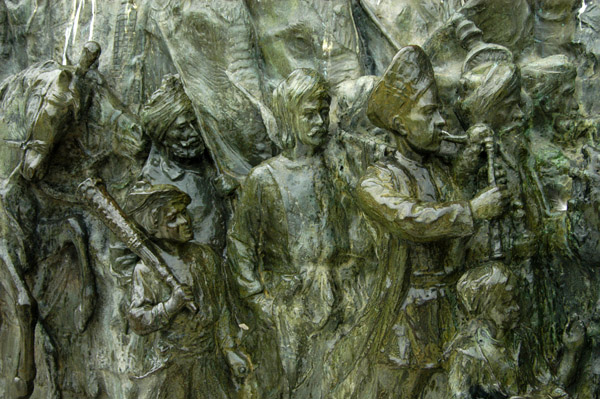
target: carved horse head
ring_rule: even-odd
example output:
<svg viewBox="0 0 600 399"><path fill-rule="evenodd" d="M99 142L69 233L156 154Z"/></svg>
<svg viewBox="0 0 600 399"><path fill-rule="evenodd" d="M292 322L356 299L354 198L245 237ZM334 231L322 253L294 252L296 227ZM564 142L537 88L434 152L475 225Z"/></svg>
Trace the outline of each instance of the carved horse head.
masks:
<svg viewBox="0 0 600 399"><path fill-rule="evenodd" d="M19 165L3 165L10 168L9 173L13 172L18 167L21 175L28 180L38 180L44 177L47 170L48 161L54 147L63 136L71 122L77 119L80 106L79 95L73 80L73 73L53 61L49 61L40 64L36 64L17 74L5 80L0 88L0 110L2 110L2 128L0 133L6 145L21 148Z"/></svg>

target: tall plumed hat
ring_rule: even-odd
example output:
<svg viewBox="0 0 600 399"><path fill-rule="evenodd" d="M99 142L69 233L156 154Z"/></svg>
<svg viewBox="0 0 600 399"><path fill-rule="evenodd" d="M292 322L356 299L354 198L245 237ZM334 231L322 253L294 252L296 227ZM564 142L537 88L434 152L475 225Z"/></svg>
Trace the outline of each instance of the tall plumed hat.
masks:
<svg viewBox="0 0 600 399"><path fill-rule="evenodd" d="M460 119L468 124L475 123L474 116L487 114L497 104L516 89L520 89L520 72L516 65L511 51L505 47L497 44L482 42L481 37L481 32L470 20L463 20L457 24L456 33L458 37L469 52L462 66L462 74L459 88L460 102L457 110Z"/></svg>
<svg viewBox="0 0 600 399"><path fill-rule="evenodd" d="M174 75L170 74L165 76L160 87L152 96L143 108L141 114L141 118L145 131L154 142L160 143L171 125L179 116L189 111L193 111L192 103L185 92L179 75Z"/></svg>
<svg viewBox="0 0 600 399"><path fill-rule="evenodd" d="M406 46L397 53L369 96L367 107L367 115L373 124L384 129L393 129L393 117L403 114L409 110L409 105L417 101L423 93L433 86L435 89L435 81L432 64L422 48L418 46Z"/></svg>

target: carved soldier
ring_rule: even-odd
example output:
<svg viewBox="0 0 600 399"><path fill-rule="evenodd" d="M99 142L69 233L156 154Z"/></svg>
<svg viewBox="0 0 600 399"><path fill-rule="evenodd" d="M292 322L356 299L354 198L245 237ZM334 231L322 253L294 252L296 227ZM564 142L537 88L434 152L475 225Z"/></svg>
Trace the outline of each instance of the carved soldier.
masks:
<svg viewBox="0 0 600 399"><path fill-rule="evenodd" d="M555 55L526 64L521 68L524 88L531 97L534 105L533 127L529 133L533 160L533 166L536 170L542 186L544 209L550 213L561 212L565 210L570 196L572 182L569 176L569 169L575 166L575 161L581 146L577 136L583 132L577 125L582 116L578 112L578 104L574 97L576 72L575 66L563 55Z"/></svg>
<svg viewBox="0 0 600 399"><path fill-rule="evenodd" d="M504 177L510 196L510 211L488 225L481 223L469 244L468 264L476 265L491 259L502 260L519 279L519 306L532 317L527 320L533 329L539 329L543 348L549 358L556 355L554 331L543 328L545 321L555 316L547 311L549 304L548 297L552 298L548 287L554 283L549 274L550 268L541 267L542 254L544 209L543 196L537 173L530 165L533 160L528 139L525 133L526 116L522 110L520 69L514 63L512 53L502 46L471 40L471 49L464 63L459 89L458 116L469 136L469 142L459 157L456 172L462 179L466 193L474 192L490 182L490 163L494 163L493 169ZM470 182L465 181L466 176L471 176Z"/></svg>
<svg viewBox="0 0 600 399"><path fill-rule="evenodd" d="M508 191L511 195L511 212L502 217L496 226L491 228L483 224L478 227L477 239L471 242L469 262L477 263L492 258L503 258L506 264L524 265L523 274L536 253L536 234L540 231L541 213L538 189L533 176L529 175L525 166L529 160L528 142L524 134L526 119L521 107L521 80L519 68L514 64L512 53L502 46L480 42L473 46L464 63L459 90L460 96L457 109L458 116L469 136L469 142L463 151L456 166L456 173L466 193L472 193L490 183L490 162L494 162L498 173L505 176Z"/></svg>
<svg viewBox="0 0 600 399"><path fill-rule="evenodd" d="M153 0L146 3L154 10L150 14L148 28L158 27L156 34L169 52L169 57L185 85L186 91L203 126L203 136L219 169L224 173L241 181L253 166L272 156L272 148L263 119L258 111L263 102L262 81L255 31L245 0L203 0L182 2L178 0Z"/></svg>
<svg viewBox="0 0 600 399"><path fill-rule="evenodd" d="M192 217L195 242L212 245L217 251L223 251L225 236L225 221L223 205L214 184L217 173L213 162L205 149L205 145L200 132L200 127L191 103L184 90L178 75L168 75L163 80L161 87L155 92L142 111L141 117L146 133L152 138L153 144L150 154L141 173L141 178L153 184L171 184L190 195L192 201L189 206L189 211Z"/></svg>
<svg viewBox="0 0 600 399"><path fill-rule="evenodd" d="M373 124L393 132L397 150L389 158L370 166L357 187L359 201L366 214L391 234L390 266L411 273L405 279L402 274L390 284L402 286L408 280L409 287L405 297L403 292L396 299L398 308L388 317L396 317L394 321L383 326L386 337L379 357L382 386L378 397L418 398L433 373L439 370L443 347L453 332L452 312L448 302L446 285L450 278L449 273L460 265L461 239L473 233L474 220L492 218L503 211L503 191L497 187L488 189L470 201L463 200L446 167L436 156L440 148L444 121L439 112L440 106L431 62L419 46L409 46L399 52L371 94L368 105L368 114Z"/></svg>
<svg viewBox="0 0 600 399"><path fill-rule="evenodd" d="M493 262L470 270L461 277L457 284L458 297L469 316L469 320L452 342L448 351L450 358L448 365L450 397L454 399L467 399L484 397L555 398L567 398L567 394L561 386L567 386L575 373L577 357L584 343L585 329L582 322L574 321L566 327L563 335L564 353L556 375L551 377L543 365L546 361L541 354L539 345L533 334L525 328L517 328L519 324L519 307L517 303L516 289L518 282L514 275L501 262Z"/></svg>
<svg viewBox="0 0 600 399"><path fill-rule="evenodd" d="M162 398L229 398L235 385L228 376L226 362L236 378L244 378L250 367L247 357L236 349L231 333L229 312L225 302L225 286L219 258L209 246L190 242L194 234L190 217L185 207L191 203L191 198L173 185L139 185L128 196L126 210L146 231L164 252L170 271L182 285L173 291L141 260L135 267L132 278L132 293L128 316L132 330L141 335L156 333L154 344L160 356L153 372L145 375L156 382L143 397ZM198 313L193 313L184 306L191 300L200 307Z"/></svg>
<svg viewBox="0 0 600 399"><path fill-rule="evenodd" d="M322 335L333 322L337 291L332 277L338 260L338 241L343 236L336 231L335 200L333 186L324 163L322 151L328 139L327 129L330 97L324 79L314 70L298 69L277 87L273 95L273 109L279 125L278 144L283 150L282 154L267 161L252 170L244 184L228 238L228 259L241 300L253 311L257 331L263 335L255 339L265 340L269 333L263 326L274 330L274 342L262 350L278 353L277 364L261 363L265 373L275 374L279 366L284 372L286 395L300 398L309 396L307 389L319 390L319 386L309 382L314 378L320 379L319 364L322 360ZM258 383L266 390L271 389L260 375Z"/></svg>

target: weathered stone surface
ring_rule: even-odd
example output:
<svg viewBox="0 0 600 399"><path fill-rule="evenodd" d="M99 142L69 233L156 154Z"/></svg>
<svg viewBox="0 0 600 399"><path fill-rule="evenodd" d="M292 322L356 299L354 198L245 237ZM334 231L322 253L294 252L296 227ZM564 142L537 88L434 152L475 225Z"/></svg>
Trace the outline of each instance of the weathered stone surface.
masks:
<svg viewBox="0 0 600 399"><path fill-rule="evenodd" d="M600 394L600 216L600 148L598 144L600 9L596 0L18 0L0 0L0 395L4 398L514 398L598 398Z"/></svg>

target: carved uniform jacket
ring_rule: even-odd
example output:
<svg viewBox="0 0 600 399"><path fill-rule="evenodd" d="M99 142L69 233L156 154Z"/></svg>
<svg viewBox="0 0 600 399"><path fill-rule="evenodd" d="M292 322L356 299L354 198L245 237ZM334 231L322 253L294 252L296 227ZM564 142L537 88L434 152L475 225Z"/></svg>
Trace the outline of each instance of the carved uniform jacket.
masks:
<svg viewBox="0 0 600 399"><path fill-rule="evenodd" d="M451 309L446 297L446 287L450 281L449 273L460 265L462 260L461 241L453 239L470 235L473 231L473 221L470 207L466 201L456 200L458 191L453 185L444 166L435 158L426 163L416 162L405 157L397 151L393 156L368 168L358 187L358 199L365 213L377 222L392 235L391 240L397 240L397 253L393 261L396 267L410 270L408 290L393 326L389 326L382 351L383 361L395 367L408 367L429 368L438 366L444 345L452 336L453 328Z"/></svg>
<svg viewBox="0 0 600 399"><path fill-rule="evenodd" d="M245 298L267 291L274 298L292 297L301 290L320 290L325 302L315 303L318 308L332 305L331 289L326 277L335 261L336 249L336 239L329 208L333 206L333 197L327 184L325 172L309 164L297 163L280 155L254 169L247 179L236 211L236 217L229 236L229 257L240 293ZM327 310L314 310L314 322L326 316ZM310 286L318 283L320 288Z"/></svg>
<svg viewBox="0 0 600 399"><path fill-rule="evenodd" d="M163 304L170 298L171 290L158 276L141 261L136 266L133 273L131 303L128 316L132 330L141 335L156 333L148 339L154 346L156 357L151 370L145 370L144 376L149 376L161 371L156 378L155 395L149 397L172 398L194 397L226 398L228 384L226 367L219 350L232 346L229 330L229 312L225 307L223 277L219 270L219 259L209 247L195 244L185 244L179 254L179 258L164 255L166 262L172 265L171 270L181 283L190 286L199 310L197 314L192 314L186 307L170 318ZM193 397L186 391L188 386L193 387ZM146 347L146 354L152 352Z"/></svg>

